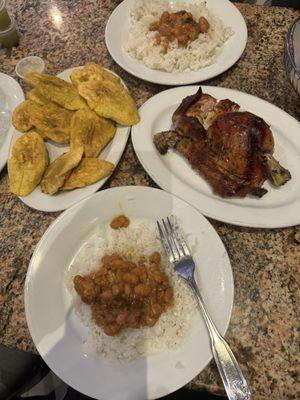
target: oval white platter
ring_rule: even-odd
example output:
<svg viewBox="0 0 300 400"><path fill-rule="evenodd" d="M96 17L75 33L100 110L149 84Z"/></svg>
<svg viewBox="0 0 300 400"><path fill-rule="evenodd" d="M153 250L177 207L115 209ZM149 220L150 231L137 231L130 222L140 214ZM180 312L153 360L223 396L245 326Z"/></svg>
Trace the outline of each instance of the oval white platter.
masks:
<svg viewBox="0 0 300 400"><path fill-rule="evenodd" d="M187 335L181 346L176 350L167 350L142 358L128 362L110 362L99 355L87 353L84 345L87 335L87 328L81 324L72 307L72 297L65 281L65 274L80 248L88 239L95 228L108 223L121 212L131 218L147 218L152 223L171 214L176 215L193 249L193 253L197 265L196 278L210 314L222 335L226 332L229 323L233 302L233 278L229 259L225 247L210 223L194 208L185 202L159 189L131 186L104 190L93 195L77 204L60 215L48 229L37 246L30 262L25 283L25 307L27 323L34 342L40 354L55 374L75 389L87 395L100 400L137 400L158 398L176 390L190 381L205 367L212 357L208 333L200 313L196 310Z"/></svg>
<svg viewBox="0 0 300 400"><path fill-rule="evenodd" d="M274 228L291 226L300 224L300 125L298 121L279 108L257 97L238 91L220 87L202 86L203 91L219 99L229 99L239 104L242 110L249 111L263 118L271 127L275 142L275 156L284 167L290 170L292 179L282 187L276 188L267 182L263 185L269 192L261 198L247 197L243 199L233 198L224 199L213 194L210 186L204 179L200 177L180 155L171 150L164 156L160 155L153 144L153 134L171 129L171 116L184 97L196 93L198 86L189 86L170 89L162 92L149 99L139 110L141 121L132 128L132 139L135 150L140 161L153 180L162 188L187 201L205 215L214 219L237 225L261 228Z"/></svg>
<svg viewBox="0 0 300 400"><path fill-rule="evenodd" d="M1 107L4 107L4 109L9 111L12 115L14 108L24 100L24 94L22 89L18 82L14 79L6 74L0 73L0 113L2 112ZM10 126L6 132L0 134L0 173L6 164L8 157L9 153L10 143L14 132L14 128L11 123Z"/></svg>
<svg viewBox="0 0 300 400"><path fill-rule="evenodd" d="M111 56L124 70L137 77L150 82L167 85L181 85L204 81L214 77L222 73L231 67L241 56L245 48L247 41L247 27L244 18L236 7L228 0L206 0L207 6L211 13L221 19L225 25L231 27L234 33L227 41L222 48L220 53L214 63L197 71L189 71L178 73L171 73L149 68L139 61L131 57L124 49L124 45L128 39L130 23L130 10L134 5L136 0L124 0L118 6L111 15L107 23L105 34L106 45ZM195 3L193 0L188 0L186 2Z"/></svg>
<svg viewBox="0 0 300 400"><path fill-rule="evenodd" d="M24 203L30 207L41 211L52 212L64 210L70 207L79 201L95 192L101 188L109 177L107 177L91 185L69 191L60 191L52 196L42 193L38 185L33 192L27 196L23 197L19 197ZM124 150L129 135L130 127L118 125L114 138L102 151L98 158L107 160L116 166L120 159ZM68 151L69 147L68 145L60 145L47 140L46 145L51 163L52 161L62 154ZM75 68L70 68L57 75L60 78L70 82L70 74ZM11 147L19 136L23 134L15 130L12 140Z"/></svg>

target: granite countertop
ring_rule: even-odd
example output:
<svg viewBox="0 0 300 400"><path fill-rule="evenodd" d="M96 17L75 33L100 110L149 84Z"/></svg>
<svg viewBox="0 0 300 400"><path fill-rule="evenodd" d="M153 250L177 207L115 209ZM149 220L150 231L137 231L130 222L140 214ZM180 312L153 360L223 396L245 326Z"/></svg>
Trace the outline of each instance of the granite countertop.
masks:
<svg viewBox="0 0 300 400"><path fill-rule="evenodd" d="M277 400L300 399L300 392L296 373L297 353L297 305L299 298L297 283L300 258L300 227L266 230L237 227L211 220L227 249L231 260L235 284L235 299L231 322L226 336L243 369L253 393L253 399ZM108 54L104 42L104 29L108 16L120 1L115 0L57 1L10 0L9 7L16 20L22 39L20 47L10 50L0 49L0 71L15 77L14 68L20 58L30 55L39 55L45 60L47 72L55 74L67 68L94 61L118 73L125 81L139 105L165 87L144 82L130 75L117 66ZM49 225L60 213L44 213L29 209L15 196L9 193L7 173L5 168L0 175L0 343L13 348L36 352L27 327L24 313L23 294L25 276L30 258L37 243ZM249 40L245 51L240 61L227 72L212 80L208 84L232 88L251 93L279 106L300 120L300 100L289 84L284 71L282 54L284 38L289 25L300 14L292 9L243 5L237 5L247 21ZM140 165L129 141L119 166L104 187L126 185L155 185ZM211 364L188 385L198 390L206 388L209 392L224 394L215 364Z"/></svg>

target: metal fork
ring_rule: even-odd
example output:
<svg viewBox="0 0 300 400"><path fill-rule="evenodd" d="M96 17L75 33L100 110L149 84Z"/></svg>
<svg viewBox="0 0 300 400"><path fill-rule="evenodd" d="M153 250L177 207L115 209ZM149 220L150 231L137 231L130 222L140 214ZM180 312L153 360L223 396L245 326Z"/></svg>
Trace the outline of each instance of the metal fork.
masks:
<svg viewBox="0 0 300 400"><path fill-rule="evenodd" d="M161 241L177 274L187 282L191 288L195 296L210 335L211 343L211 348L229 400L250 400L251 393L237 361L227 343L218 331L207 311L194 277L195 263L192 257L191 252L183 236L179 231L179 227L168 217L157 222L158 229Z"/></svg>

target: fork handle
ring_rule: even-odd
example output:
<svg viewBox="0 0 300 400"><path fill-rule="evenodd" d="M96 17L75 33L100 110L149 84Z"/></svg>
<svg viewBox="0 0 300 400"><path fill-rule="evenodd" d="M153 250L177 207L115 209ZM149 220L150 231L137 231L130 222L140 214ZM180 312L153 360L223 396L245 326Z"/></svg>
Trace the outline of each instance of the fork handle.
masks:
<svg viewBox="0 0 300 400"><path fill-rule="evenodd" d="M229 400L250 400L251 396L251 393L237 361L232 352L228 344L218 331L214 323L208 313L197 285L194 279L189 279L189 283L195 295L199 307L201 311L209 332L211 343L212 352L220 374Z"/></svg>

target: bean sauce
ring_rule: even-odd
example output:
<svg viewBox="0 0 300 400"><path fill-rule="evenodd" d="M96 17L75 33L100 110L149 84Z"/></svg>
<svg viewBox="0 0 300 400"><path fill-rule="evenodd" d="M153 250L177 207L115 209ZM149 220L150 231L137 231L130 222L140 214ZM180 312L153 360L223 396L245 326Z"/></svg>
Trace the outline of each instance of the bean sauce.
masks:
<svg viewBox="0 0 300 400"><path fill-rule="evenodd" d="M150 24L149 31L155 31L155 43L162 46L163 53L167 52L169 48L170 42L177 40L178 46L186 48L189 43L197 39L200 33L207 33L210 27L208 22L205 17L201 16L198 22L195 21L191 13L183 10L175 13L163 12L159 20Z"/></svg>
<svg viewBox="0 0 300 400"><path fill-rule="evenodd" d="M148 258L143 256L135 263L117 254L107 255L102 258L102 264L98 271L89 274L84 276L77 275L74 279L74 286L82 301L91 306L92 313L92 317L95 323L102 328L107 335L113 336L118 334L122 329L129 328L134 328L151 327L155 325L162 313L166 311L173 303L173 289L167 275L161 270L161 258L160 253L155 252Z"/></svg>
<svg viewBox="0 0 300 400"><path fill-rule="evenodd" d="M120 215L116 217L111 221L110 226L113 229L118 229L126 227L128 227L130 223L130 220L124 215Z"/></svg>

